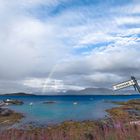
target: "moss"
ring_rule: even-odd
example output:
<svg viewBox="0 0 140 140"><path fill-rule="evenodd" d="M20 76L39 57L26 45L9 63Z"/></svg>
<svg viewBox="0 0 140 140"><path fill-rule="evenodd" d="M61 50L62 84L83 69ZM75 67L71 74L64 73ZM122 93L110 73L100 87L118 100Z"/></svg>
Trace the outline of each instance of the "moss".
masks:
<svg viewBox="0 0 140 140"><path fill-rule="evenodd" d="M115 102L117 101L113 102L115 101L111 102L118 105L122 105L121 106L107 110L108 114L109 112L112 117L123 119L122 118L124 119L128 118L126 119L132 120L138 118L136 119L140 119L140 115L139 117L138 113L133 113L139 111L140 111L140 99L133 99L135 100L130 100L126 102Z"/></svg>
<svg viewBox="0 0 140 140"><path fill-rule="evenodd" d="M120 119L128 117L129 114L124 110L120 107L121 108L117 107L119 108L113 108L109 110L106 111L109 112L112 117L119 118Z"/></svg>

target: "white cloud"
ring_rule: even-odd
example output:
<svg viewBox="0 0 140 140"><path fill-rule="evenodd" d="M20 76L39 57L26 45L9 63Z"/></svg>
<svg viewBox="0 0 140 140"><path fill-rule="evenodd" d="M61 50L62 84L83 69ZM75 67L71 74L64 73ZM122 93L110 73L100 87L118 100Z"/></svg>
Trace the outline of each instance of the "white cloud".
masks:
<svg viewBox="0 0 140 140"><path fill-rule="evenodd" d="M139 24L140 22L140 17L138 16L132 17L134 16L127 16L129 17L125 16L127 17L121 16L123 17L119 17L115 18L115 22L119 25L130 24Z"/></svg>
<svg viewBox="0 0 140 140"><path fill-rule="evenodd" d="M1 70L0 75L1 80L6 80L10 85L9 78L13 84L12 85L16 84L21 86L21 90L28 86L29 90L38 89L42 92L42 85L45 79L51 78L47 82L47 89L51 91L56 90L56 91L70 89L79 89L90 86L98 86L98 82L102 82L102 85L107 86L112 83L107 82L108 78L112 82L118 81L126 78L133 74L140 76L138 69L140 67L139 50L139 40L140 29L135 27L131 28L122 28L127 24L139 24L139 16L130 15L132 10L132 14L139 14L139 5L133 4L133 6L128 5L110 8L107 8L103 6L99 7L83 5L83 6L73 7L73 6L66 8L56 15L51 16L48 14L52 9L57 7L59 4L64 2L66 0L21 0L13 1L1 0L0 3L0 67ZM30 10L39 13L37 8L41 5L47 8L45 17L37 17L33 14L29 12ZM85 53L88 48L88 44L94 44L93 48L83 55L78 52L76 54L72 53L79 48L85 48ZM96 47L97 43L103 43L106 42L107 44ZM5 88L3 85L1 89Z"/></svg>
<svg viewBox="0 0 140 140"><path fill-rule="evenodd" d="M28 77L30 74L41 69L41 71L46 72L51 71L52 67L57 63L57 61L63 58L67 52L67 48L64 45L59 38L59 27L58 27L54 24L49 23L47 22L43 22L33 17L28 16L23 13L18 14L15 12L17 9L14 10L12 6L9 3L9 7L4 6L4 9L1 9L0 13L2 13L2 21L0 24L1 33L0 34L0 64L1 70L0 77L4 79L4 78L11 79ZM12 10L14 14L11 14L10 10Z"/></svg>
<svg viewBox="0 0 140 140"><path fill-rule="evenodd" d="M67 90L80 90L84 88L79 86L73 85L69 85L68 83L68 85L63 83L63 80L59 80L47 78L48 79L42 78L44 79L39 78L36 78L32 79L28 79L23 81L23 85L27 86L28 87L36 89L36 92L38 88L40 92L41 90L43 95L43 93L56 92L63 92Z"/></svg>
<svg viewBox="0 0 140 140"><path fill-rule="evenodd" d="M122 80L122 77L111 73L97 73L99 72L95 73L96 74L86 76L85 79L90 80L90 81L95 83L95 82L99 84L107 83L111 83L114 82L115 84L116 80L118 82ZM112 86L111 84L110 87Z"/></svg>

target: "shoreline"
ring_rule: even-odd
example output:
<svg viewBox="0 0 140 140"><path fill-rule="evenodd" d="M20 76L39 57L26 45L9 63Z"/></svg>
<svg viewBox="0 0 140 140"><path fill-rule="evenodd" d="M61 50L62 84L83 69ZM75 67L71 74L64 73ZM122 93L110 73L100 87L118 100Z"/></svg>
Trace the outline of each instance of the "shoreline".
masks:
<svg viewBox="0 0 140 140"><path fill-rule="evenodd" d="M0 116L0 128L9 127L15 124L20 122L22 118L26 117L21 113L16 112L10 109L3 107L5 108L0 108L0 110L3 110L0 112L4 111L2 112L7 112L7 113L3 115L1 112Z"/></svg>
<svg viewBox="0 0 140 140"><path fill-rule="evenodd" d="M40 140L42 136L43 138L41 139L45 140L46 136L48 138L47 140L58 140L94 140L94 139L98 140L99 138L102 139L108 140L109 138L113 138L113 140L118 140L118 136L122 137L123 138L119 140L126 140L126 138L132 138L134 137L139 138L140 122L140 113L139 115L140 107L140 99L135 99L125 102L114 102L114 104L117 104L121 106L116 107L106 110L109 114L111 116L103 119L94 120L76 121L65 121L61 123L53 125L44 126L44 127L33 126L30 124L24 129L12 128L2 132L0 132L0 139L2 139L5 135L10 133L10 135L6 137L9 137L7 138L14 137L15 137L15 139L19 140L21 139L17 136L22 132L24 134L23 137L30 137L30 140L35 140L33 139ZM124 131L125 131L126 135L123 135Z"/></svg>

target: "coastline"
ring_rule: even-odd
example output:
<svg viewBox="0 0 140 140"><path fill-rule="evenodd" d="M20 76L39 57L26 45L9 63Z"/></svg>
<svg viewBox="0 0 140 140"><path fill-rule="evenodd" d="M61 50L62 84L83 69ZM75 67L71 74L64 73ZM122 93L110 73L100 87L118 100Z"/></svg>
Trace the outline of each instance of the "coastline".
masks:
<svg viewBox="0 0 140 140"><path fill-rule="evenodd" d="M120 106L106 110L109 113L110 117L103 119L102 119L95 121L89 121L91 120L85 121L66 121L62 123L54 125L50 125L46 127L35 127L31 125L29 125L28 129L23 129L13 128L0 132L0 139L4 140L5 135L6 136L8 140L10 140L10 137L14 137L15 139L20 140L21 139L17 136L22 134L22 137L30 138L30 140L40 140L41 138L44 140L55 140L86 140L103 139L108 140L112 138L114 140L118 140L118 137L123 137L119 140L125 140L129 138L139 138L140 124L140 115L136 112L139 112L140 108L140 100L139 99L135 100L130 100L126 102L114 102L115 104L119 104ZM10 124L18 123L23 116L22 115L22 114L17 113L13 112L19 115L20 116L17 120ZM124 130L126 134L124 136Z"/></svg>

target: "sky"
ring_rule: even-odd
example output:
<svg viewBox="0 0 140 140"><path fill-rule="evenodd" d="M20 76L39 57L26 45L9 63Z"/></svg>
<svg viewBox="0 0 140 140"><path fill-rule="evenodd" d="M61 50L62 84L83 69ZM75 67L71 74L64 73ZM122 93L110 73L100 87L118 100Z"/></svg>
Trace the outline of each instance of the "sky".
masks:
<svg viewBox="0 0 140 140"><path fill-rule="evenodd" d="M99 87L112 88L112 85L121 81L130 79L131 74L140 80L140 0L11 0L0 0L0 94L15 92L37 92L41 94L45 94L53 92L57 92L58 95L61 91L74 90L80 90L89 87Z"/></svg>

